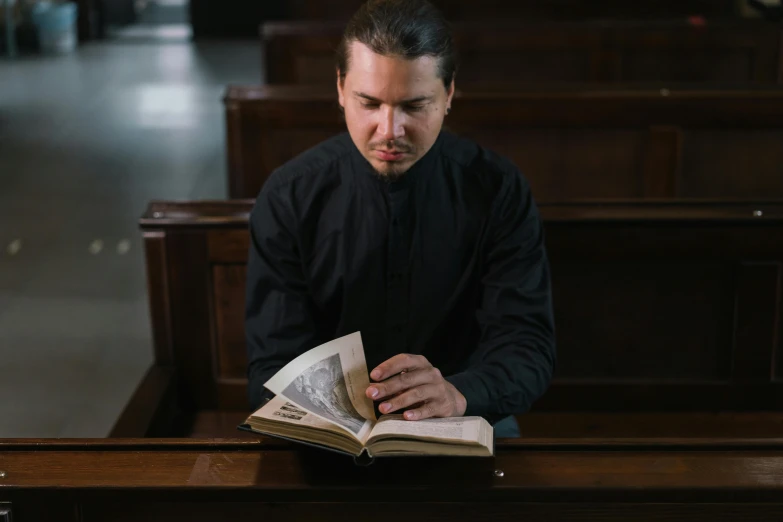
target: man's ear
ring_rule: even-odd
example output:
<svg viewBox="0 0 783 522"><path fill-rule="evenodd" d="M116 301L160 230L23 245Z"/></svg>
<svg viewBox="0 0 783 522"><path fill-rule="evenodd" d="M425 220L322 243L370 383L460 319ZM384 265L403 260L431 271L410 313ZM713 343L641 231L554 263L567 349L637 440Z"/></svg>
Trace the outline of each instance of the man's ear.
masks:
<svg viewBox="0 0 783 522"><path fill-rule="evenodd" d="M447 99L446 108L450 108L452 103L452 99L455 92L455 81L453 77L449 87L447 91Z"/></svg>
<svg viewBox="0 0 783 522"><path fill-rule="evenodd" d="M341 77L341 72L338 68L336 73L336 78L338 94L338 100L340 105L344 110L345 104L345 99L343 87L343 80Z"/></svg>

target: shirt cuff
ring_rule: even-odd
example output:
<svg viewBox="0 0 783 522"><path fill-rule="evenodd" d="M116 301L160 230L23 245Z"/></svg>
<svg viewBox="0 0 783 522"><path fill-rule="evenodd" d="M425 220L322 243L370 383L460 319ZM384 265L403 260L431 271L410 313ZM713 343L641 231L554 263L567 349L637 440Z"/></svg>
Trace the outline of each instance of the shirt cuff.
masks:
<svg viewBox="0 0 783 522"><path fill-rule="evenodd" d="M493 425L507 416L491 412L495 409L489 400L486 388L480 377L471 371L466 371L446 377L446 380L452 384L465 397L467 405L464 416L481 416Z"/></svg>
<svg viewBox="0 0 783 522"><path fill-rule="evenodd" d="M466 399L467 407L464 416L484 416L488 413L486 405L486 391L478 376L467 371L446 377L446 380L452 384Z"/></svg>

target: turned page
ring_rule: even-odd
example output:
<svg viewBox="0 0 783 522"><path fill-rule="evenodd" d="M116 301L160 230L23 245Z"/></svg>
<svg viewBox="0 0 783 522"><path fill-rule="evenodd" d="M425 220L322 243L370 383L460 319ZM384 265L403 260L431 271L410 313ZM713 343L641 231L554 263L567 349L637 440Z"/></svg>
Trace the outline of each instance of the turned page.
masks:
<svg viewBox="0 0 783 522"><path fill-rule="evenodd" d="M369 379L360 332L356 332L309 350L289 363L264 384L266 388L307 412L311 413L343 429L362 443L366 441L376 420L372 400L366 397L365 391L369 385Z"/></svg>
<svg viewBox="0 0 783 522"><path fill-rule="evenodd" d="M385 415L380 417L378 421L370 434L370 442L382 437L401 437L428 440L437 440L447 442L463 443L476 442L482 443L482 424L487 422L481 417L468 417L434 418L416 421L405 420L401 415Z"/></svg>
<svg viewBox="0 0 783 522"><path fill-rule="evenodd" d="M326 420L312 413L289 401L281 395L277 395L257 411L252 414L252 417L256 419L264 419L277 422L282 422L294 426L298 426L317 429L327 431L344 433L345 430Z"/></svg>

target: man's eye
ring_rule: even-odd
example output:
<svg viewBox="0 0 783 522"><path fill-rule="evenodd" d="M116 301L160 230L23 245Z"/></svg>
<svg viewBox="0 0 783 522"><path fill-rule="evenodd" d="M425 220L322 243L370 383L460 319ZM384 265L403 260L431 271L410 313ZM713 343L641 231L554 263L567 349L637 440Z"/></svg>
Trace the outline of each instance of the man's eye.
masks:
<svg viewBox="0 0 783 522"><path fill-rule="evenodd" d="M417 105L408 105L406 106L406 110L410 112L415 112L420 111L426 106L424 105L419 104Z"/></svg>
<svg viewBox="0 0 783 522"><path fill-rule="evenodd" d="M363 108L369 109L376 109L380 106L378 104L374 103L367 103L364 102L361 104Z"/></svg>

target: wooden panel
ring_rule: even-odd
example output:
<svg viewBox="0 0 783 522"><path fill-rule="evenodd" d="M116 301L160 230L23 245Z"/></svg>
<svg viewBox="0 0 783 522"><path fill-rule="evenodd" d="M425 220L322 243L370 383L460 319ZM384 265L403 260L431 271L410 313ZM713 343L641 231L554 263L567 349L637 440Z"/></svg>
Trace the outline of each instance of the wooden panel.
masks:
<svg viewBox="0 0 783 522"><path fill-rule="evenodd" d="M778 381L763 383L736 383L695 381L672 383L661 380L654 382L607 382L578 380L573 381L561 380L553 382L549 389L533 407L534 411L568 412L579 411L624 412L630 408L634 411L666 411L670 412L703 411L761 411L778 410L783 402L783 384Z"/></svg>
<svg viewBox="0 0 783 522"><path fill-rule="evenodd" d="M773 24L761 21L712 22L698 27L683 20L659 21L541 22L517 21L504 18L490 23L475 20L453 23L453 37L460 56L460 67L457 82L460 88L501 84L518 86L530 83L589 83L608 84L653 83L778 84L780 28ZM335 80L335 50L339 44L344 27L344 22L270 22L262 25L264 81L273 84L333 85Z"/></svg>
<svg viewBox="0 0 783 522"><path fill-rule="evenodd" d="M558 362L555 378L591 379L602 382L642 380L719 380L728 378L731 355L732 318L734 305L734 267L725 263L705 261L680 261L681 252L670 252L671 260L644 261L611 261L587 262L577 259L565 260L555 255L552 260L553 299L555 306L555 323L558 327Z"/></svg>
<svg viewBox="0 0 783 522"><path fill-rule="evenodd" d="M651 82L655 81L678 82L750 82L754 76L754 55L746 49L714 49L694 50L672 49L670 50L637 50L623 52L621 74L622 80L629 82Z"/></svg>
<svg viewBox="0 0 783 522"><path fill-rule="evenodd" d="M642 175L643 179L643 197L648 198L668 198L675 197L678 177L681 171L682 155L682 131L675 127L651 127L646 146Z"/></svg>
<svg viewBox="0 0 783 522"><path fill-rule="evenodd" d="M483 93L459 93L445 127L513 159L528 179L539 202L564 202L596 198L653 198L668 197L737 199L742 198L765 199L783 197L783 93L777 91L592 91L584 93L568 91L512 92L498 91ZM241 124L228 134L231 197L255 197L271 171L328 136L346 130L335 103L333 89L300 86L288 88L230 88L227 95L227 111Z"/></svg>
<svg viewBox="0 0 783 522"><path fill-rule="evenodd" d="M227 263L246 264L248 259L249 243L249 235L248 230L217 230L208 232L208 246L210 263Z"/></svg>
<svg viewBox="0 0 783 522"><path fill-rule="evenodd" d="M740 269L736 304L734 361L733 376L734 380L767 381L772 378L772 360L777 350L778 334L781 330L779 306L781 298L781 263L744 263Z"/></svg>
<svg viewBox="0 0 783 522"><path fill-rule="evenodd" d="M144 236L146 270L149 310L151 321L156 364L167 366L173 364L173 343L172 334L170 292L168 279L165 232L148 232Z"/></svg>
<svg viewBox="0 0 783 522"><path fill-rule="evenodd" d="M775 49L779 44L781 36L780 30L771 23L759 22L733 24L709 23L699 26L673 24L669 26L653 23L619 28L613 32L612 45L619 56L617 78L627 82L713 82L776 83L777 53Z"/></svg>
<svg viewBox="0 0 783 522"><path fill-rule="evenodd" d="M647 133L642 131L592 129L504 129L482 128L472 129L465 127L458 134L472 139L513 161L527 177L538 202L595 198L642 198L640 167Z"/></svg>
<svg viewBox="0 0 783 522"><path fill-rule="evenodd" d="M578 0L486 0L479 2L472 0L434 0L433 2L449 20L473 20L478 19L493 20L513 18L523 20L537 19L542 20L560 19L573 20L592 19L670 19L692 15L701 15L709 17L731 17L737 15L736 3L732 0L637 0L633 2L627 2L620 0L605 0L586 2ZM293 0L287 2L283 17L287 19L297 19L308 18L314 19L347 20L365 0Z"/></svg>
<svg viewBox="0 0 783 522"><path fill-rule="evenodd" d="M566 503L553 505L544 503L515 503L488 505L461 503L418 504L409 507L404 504L374 502L365 508L372 510L372 520L394 522L399 520L401 508L406 510L405 518L410 521L423 520L437 522L450 522L460 520L477 520L510 521L549 522L553 520L569 522L604 521L609 522L631 520L642 522L692 522L702 520L712 522L726 522L741 519L759 521L776 521L783 517L783 504L724 505L718 504L690 504L680 503L663 505L628 503ZM237 521L289 522L293 520L317 520L327 522L344 522L356 509L365 509L363 504L350 505L329 503L318 504L296 503L201 503L195 506L172 502L146 503L136 503L119 512L107 504L90 504L85 511L84 522L97 521L127 522L141 520L152 522L182 522L226 520Z"/></svg>
<svg viewBox="0 0 783 522"><path fill-rule="evenodd" d="M546 395L534 406L537 411L591 411L655 410L688 411L730 409L740 411L778 409L783 402L783 382L772 380L773 359L780 348L780 266L783 261L783 245L769 239L783 234L781 204L637 203L613 203L540 205L547 233L547 246L551 261L559 356L556 378ZM216 203L155 204L149 210L159 218L144 218L145 230L167 231L170 265L175 258L182 266L172 267L171 300L178 371L184 376L184 395L194 407L244 410L247 404L245 372L244 319L245 263L248 242L247 217L253 201Z"/></svg>
<svg viewBox="0 0 783 522"><path fill-rule="evenodd" d="M650 412L643 413L626 411L621 413L589 412L531 412L517 416L523 439L548 438L637 438L641 437L662 438L708 438L721 439L740 438L744 439L778 437L783 435L783 414L775 412L752 413L742 412L705 413L697 412L678 413L668 412L664 413Z"/></svg>
<svg viewBox="0 0 783 522"><path fill-rule="evenodd" d="M709 446L689 452L669 450L666 446L655 449L573 451L516 449L499 446L494 459L423 458L416 474L410 474L410 462L405 459L380 459L367 469L352 465L350 457L322 452L300 452L258 444L248 448L221 451L221 447L150 449L138 447L74 450L2 451L2 462L9 475L5 482L9 489L35 488L85 490L98 488L142 495L157 491L158 500L176 501L196 495L199 500L208 501L211 495L234 492L234 499L261 502L311 501L356 502L356 488L371 486L410 502L444 502L459 498L465 502L502 502L627 501L648 501L720 502L728 489L735 493L732 502L774 500L783 490L783 478L779 472L783 459L778 450L754 450L729 452L710 451ZM504 477L493 477L493 469L504 470Z"/></svg>
<svg viewBox="0 0 783 522"><path fill-rule="evenodd" d="M683 166L678 187L680 197L731 198L763 199L783 196L783 130L746 129L736 130L730 129L702 129L684 132Z"/></svg>
<svg viewBox="0 0 783 522"><path fill-rule="evenodd" d="M202 231L178 231L167 235L168 267L171 297L172 336L178 374L179 396L183 409L193 409L197 407L217 407L217 395L214 379L213 336L215 319L211 299L210 266L208 260L207 241Z"/></svg>
<svg viewBox="0 0 783 522"><path fill-rule="evenodd" d="M218 380L227 379L246 379L247 371L247 360L246 343L244 331L246 267L242 265L218 265L213 268L214 313L216 317L216 351L215 358L217 362L216 375Z"/></svg>

